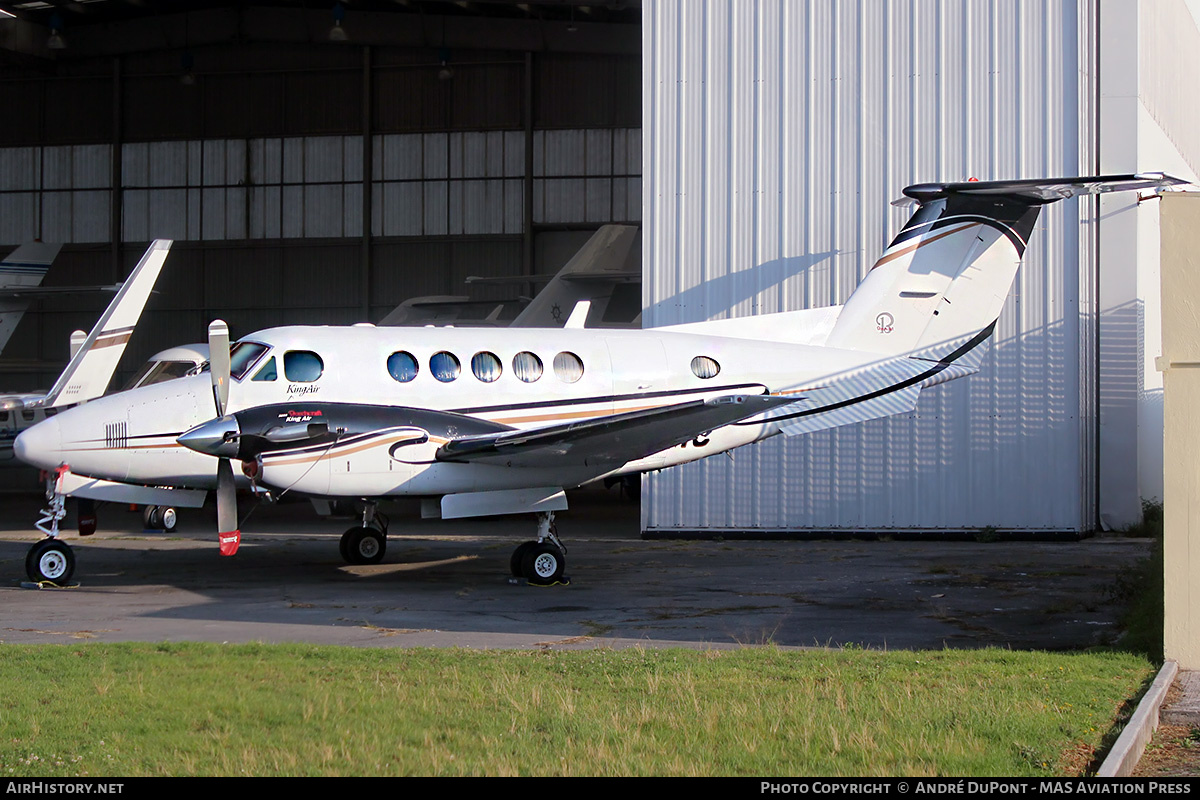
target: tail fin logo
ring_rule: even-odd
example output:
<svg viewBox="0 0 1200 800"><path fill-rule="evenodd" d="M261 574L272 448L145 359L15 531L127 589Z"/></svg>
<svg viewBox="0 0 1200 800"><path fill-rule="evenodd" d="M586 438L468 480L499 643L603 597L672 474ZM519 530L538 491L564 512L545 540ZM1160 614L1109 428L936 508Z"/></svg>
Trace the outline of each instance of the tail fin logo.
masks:
<svg viewBox="0 0 1200 800"><path fill-rule="evenodd" d="M876 318L877 329L880 333L889 334L894 330L894 317L890 313L882 312Z"/></svg>

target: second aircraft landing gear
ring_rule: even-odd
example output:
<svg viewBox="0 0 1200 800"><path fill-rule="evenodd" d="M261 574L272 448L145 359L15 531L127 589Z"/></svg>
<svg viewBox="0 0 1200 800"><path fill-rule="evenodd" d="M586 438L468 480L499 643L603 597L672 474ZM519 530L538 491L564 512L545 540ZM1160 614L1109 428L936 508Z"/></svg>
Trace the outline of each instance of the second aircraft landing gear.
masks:
<svg viewBox="0 0 1200 800"><path fill-rule="evenodd" d="M145 507L143 514L144 523L146 528L152 530L162 530L166 532L173 532L177 525L177 513L174 507L150 505Z"/></svg>
<svg viewBox="0 0 1200 800"><path fill-rule="evenodd" d="M541 512L537 514L538 524L538 538L521 544L515 549L510 559L510 571L515 578L524 578L532 584L541 585L550 585L567 581L564 577L565 565L565 548L557 536L553 512Z"/></svg>
<svg viewBox="0 0 1200 800"><path fill-rule="evenodd" d="M342 559L351 564L372 564L379 563L385 557L386 549L388 518L378 511L376 503L368 502L363 510L362 525L348 529L341 538L339 546Z"/></svg>

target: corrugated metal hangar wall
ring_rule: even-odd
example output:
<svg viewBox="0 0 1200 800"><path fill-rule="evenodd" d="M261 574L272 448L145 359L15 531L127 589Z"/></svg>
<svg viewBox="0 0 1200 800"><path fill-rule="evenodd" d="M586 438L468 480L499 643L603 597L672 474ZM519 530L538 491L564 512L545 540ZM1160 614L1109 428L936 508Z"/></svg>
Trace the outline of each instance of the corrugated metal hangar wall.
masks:
<svg viewBox="0 0 1200 800"><path fill-rule="evenodd" d="M1030 2L797 3L659 0L644 10L644 322L657 325L843 303L908 216L887 204L915 182L1162 171L1195 181L1200 167L1200 107L1181 96L1200 79L1200 33L1195 10L1184 0L1053 0ZM1162 497L1161 377L1152 366L1159 352L1158 207L1129 193L1056 204L1042 214L980 375L923 391L916 413L791 439L781 438L646 479L642 521L645 529L972 530L1086 531L1138 521L1141 500Z"/></svg>
<svg viewBox="0 0 1200 800"><path fill-rule="evenodd" d="M644 8L644 321L658 325L843 303L908 215L890 204L906 185L924 181L1072 175L1096 171L1095 6L1086 0L1024 3L818 3L661 0ZM1089 376L1095 368L1094 201L1068 201L1051 206L1040 220L981 375L924 391L915 414L792 438L784 437L648 477L643 494L643 528L808 529L1027 529L1072 531L1090 528L1094 513L1096 407Z"/></svg>
<svg viewBox="0 0 1200 800"><path fill-rule="evenodd" d="M0 129L0 252L34 238L67 243L46 284L104 284L123 278L153 237L178 240L121 368L127 373L160 347L203 339L208 319L223 316L237 336L280 323L346 323L379 319L401 301L421 295L468 294L464 277L517 275L553 269L600 224L641 219L640 69L638 11L567 19L568 8L529 11L486 4L475 15L452 3L374 4L389 11L366 13L358 3L345 12L346 43L329 41L330 10L177 3L94 31L67 25L67 49L0 60L0 99L7 117ZM6 391L49 386L66 357L69 330L91 326L108 297L82 297L35 304L5 349L4 359L25 359L25 373L5 371ZM513 288L472 287L475 299L505 299ZM123 4L99 3L87 10L116 13Z"/></svg>

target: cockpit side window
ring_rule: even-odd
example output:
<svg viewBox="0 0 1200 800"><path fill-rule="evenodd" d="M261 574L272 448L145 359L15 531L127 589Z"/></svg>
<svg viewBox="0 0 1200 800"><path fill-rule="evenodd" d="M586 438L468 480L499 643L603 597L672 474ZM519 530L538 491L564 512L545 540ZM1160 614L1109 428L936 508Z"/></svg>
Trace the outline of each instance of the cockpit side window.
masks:
<svg viewBox="0 0 1200 800"><path fill-rule="evenodd" d="M275 381L277 378L277 371L275 357L271 356L264 365L253 377L251 381Z"/></svg>
<svg viewBox="0 0 1200 800"><path fill-rule="evenodd" d="M292 382L313 382L319 379L323 373L323 361L319 355L311 351L287 351L283 357L285 377Z"/></svg>
<svg viewBox="0 0 1200 800"><path fill-rule="evenodd" d="M265 345L254 342L241 341L234 344L230 351L231 371L231 376L237 380L241 381L259 359L269 348Z"/></svg>

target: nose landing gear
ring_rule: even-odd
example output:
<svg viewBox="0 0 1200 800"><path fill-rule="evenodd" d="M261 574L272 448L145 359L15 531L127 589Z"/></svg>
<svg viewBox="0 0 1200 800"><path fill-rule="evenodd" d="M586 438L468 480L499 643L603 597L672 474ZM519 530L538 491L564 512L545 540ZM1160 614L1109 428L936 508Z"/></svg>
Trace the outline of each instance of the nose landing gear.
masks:
<svg viewBox="0 0 1200 800"><path fill-rule="evenodd" d="M72 547L58 539L59 523L65 516L65 497L58 490L58 482L66 469L65 465L47 479L46 495L48 502L35 526L48 537L33 545L27 553L26 570L28 578L35 583L49 582L60 586L68 583L74 572L75 559Z"/></svg>

